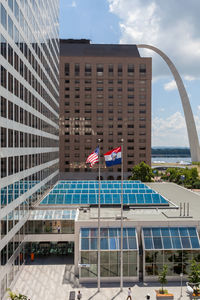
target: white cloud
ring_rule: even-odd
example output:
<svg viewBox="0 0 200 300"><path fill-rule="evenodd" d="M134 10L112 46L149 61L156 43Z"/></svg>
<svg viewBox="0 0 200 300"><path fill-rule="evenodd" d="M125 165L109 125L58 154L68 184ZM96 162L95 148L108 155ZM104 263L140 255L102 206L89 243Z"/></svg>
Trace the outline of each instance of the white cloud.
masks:
<svg viewBox="0 0 200 300"><path fill-rule="evenodd" d="M175 80L173 80L165 84L164 85L164 90L169 91L171 91L177 89L177 86Z"/></svg>
<svg viewBox="0 0 200 300"><path fill-rule="evenodd" d="M190 82L195 80L196 78L194 76L186 75L184 77L185 80Z"/></svg>
<svg viewBox="0 0 200 300"><path fill-rule="evenodd" d="M127 43L140 44L142 43L151 44L165 52L172 60L175 64L182 76L186 76L187 80L191 80L191 78L200 78L200 31L199 33L200 21L199 15L200 7L200 0L181 1L167 0L168 1L158 0L108 0L110 11L111 12L119 17L120 21L121 36L120 43ZM153 75L156 77L165 76L170 74L168 67L163 63L161 58L157 54L141 49L141 53L149 56L153 56Z"/></svg>
<svg viewBox="0 0 200 300"><path fill-rule="evenodd" d="M200 113L200 105L198 105L198 109Z"/></svg>
<svg viewBox="0 0 200 300"><path fill-rule="evenodd" d="M177 146L182 147L187 146L189 145L187 132L186 127L185 119L183 115L179 112L177 112L172 115L164 119L165 118L159 118L157 117L152 120L152 145L155 146ZM196 116L195 117L195 121L197 129L197 132L200 132L200 117Z"/></svg>

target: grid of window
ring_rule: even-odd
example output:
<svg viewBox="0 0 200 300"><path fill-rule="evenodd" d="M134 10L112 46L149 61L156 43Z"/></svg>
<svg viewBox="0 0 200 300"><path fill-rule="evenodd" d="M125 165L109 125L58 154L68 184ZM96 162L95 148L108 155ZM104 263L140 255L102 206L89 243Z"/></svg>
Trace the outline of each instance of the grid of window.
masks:
<svg viewBox="0 0 200 300"><path fill-rule="evenodd" d="M42 194L57 180L58 168L58 156L59 82L59 51L58 12L59 4L58 0L49 0L48 2L43 0L25 1L12 0L6 1L2 0L0 4L0 81L1 85L0 94L0 145L1 151L0 170L1 222L1 240L0 244L1 258L1 273L2 277L0 295L1 299L19 270L20 265L24 263L24 225L28 216L28 208L40 199ZM21 229L16 233L16 225ZM3 268L7 263L9 258L9 265Z"/></svg>

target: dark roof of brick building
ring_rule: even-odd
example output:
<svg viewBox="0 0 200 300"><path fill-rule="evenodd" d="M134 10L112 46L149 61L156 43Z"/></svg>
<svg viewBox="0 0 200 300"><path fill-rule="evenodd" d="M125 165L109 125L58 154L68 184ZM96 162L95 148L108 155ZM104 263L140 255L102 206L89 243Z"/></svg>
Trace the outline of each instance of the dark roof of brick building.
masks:
<svg viewBox="0 0 200 300"><path fill-rule="evenodd" d="M73 39L61 39L60 42L60 55L63 56L84 56L88 57L93 56L105 57L109 56L113 57L140 57L140 55L138 49L136 45L114 44L90 44L90 40L84 39L77 40Z"/></svg>

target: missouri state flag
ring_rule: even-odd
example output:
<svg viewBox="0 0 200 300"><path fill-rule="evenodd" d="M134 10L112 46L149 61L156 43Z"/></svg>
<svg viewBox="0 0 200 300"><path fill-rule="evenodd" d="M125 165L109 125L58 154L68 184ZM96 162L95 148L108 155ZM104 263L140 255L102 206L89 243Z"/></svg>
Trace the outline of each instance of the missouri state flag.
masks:
<svg viewBox="0 0 200 300"><path fill-rule="evenodd" d="M106 153L104 155L106 166L109 167L114 165L121 164L121 147L119 147L114 149L110 151L109 151Z"/></svg>

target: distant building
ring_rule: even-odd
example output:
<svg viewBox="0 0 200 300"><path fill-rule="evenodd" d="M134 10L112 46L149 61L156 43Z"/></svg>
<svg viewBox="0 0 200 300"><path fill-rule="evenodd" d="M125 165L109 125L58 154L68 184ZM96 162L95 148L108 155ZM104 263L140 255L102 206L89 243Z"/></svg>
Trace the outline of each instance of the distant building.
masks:
<svg viewBox="0 0 200 300"><path fill-rule="evenodd" d="M35 204L49 187L56 181L58 176L59 126L58 122L59 118L59 55L58 12L59 4L57 0L41 1L28 1L0 0L0 67L1 71L0 104L0 181L0 191L1 195L0 212L1 231L0 240L1 261L0 268L0 299L2 299L7 289L16 278L25 260L25 226L29 213L29 208Z"/></svg>
<svg viewBox="0 0 200 300"><path fill-rule="evenodd" d="M144 58L140 56L136 45L119 45L91 44L89 40L60 40L60 170L66 179L75 178L80 179L85 178L89 179L94 178L95 166L92 170L85 166L86 157L97 147L97 142L98 138L102 139L101 148L101 154L121 145L122 137L124 141L124 173L126 179L130 174L132 167L142 161L151 164L151 158L151 58ZM102 157L102 175L103 179L117 179L120 175L120 165L113 168L105 169L103 163L104 159Z"/></svg>

